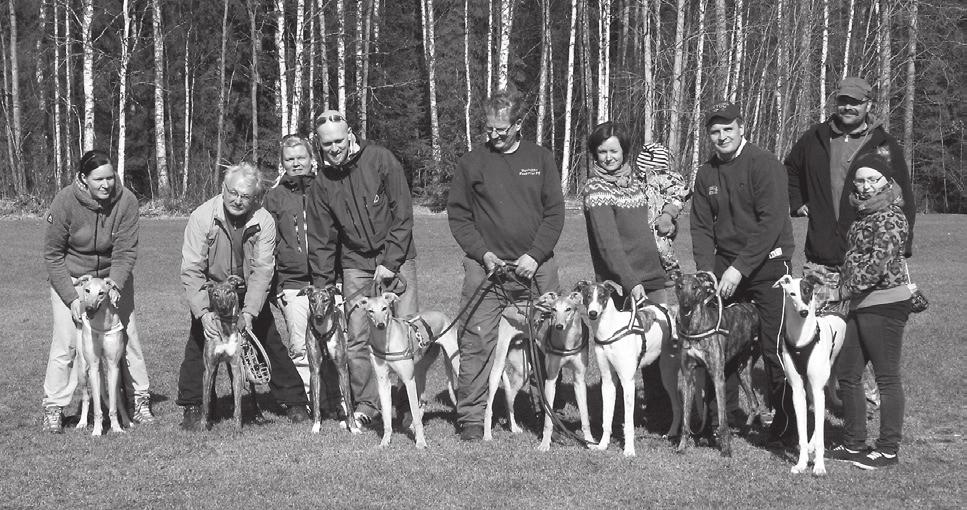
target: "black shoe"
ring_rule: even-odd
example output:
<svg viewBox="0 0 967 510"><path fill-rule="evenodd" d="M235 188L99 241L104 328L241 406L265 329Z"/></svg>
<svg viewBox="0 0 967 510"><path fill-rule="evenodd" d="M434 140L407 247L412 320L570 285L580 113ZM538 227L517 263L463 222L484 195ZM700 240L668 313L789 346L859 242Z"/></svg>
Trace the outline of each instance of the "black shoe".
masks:
<svg viewBox="0 0 967 510"><path fill-rule="evenodd" d="M286 415L289 420L293 423L301 423L305 422L309 420L309 416L305 405L295 405L289 406L286 411Z"/></svg>
<svg viewBox="0 0 967 510"><path fill-rule="evenodd" d="M899 462L897 454L888 454L875 449L869 451L864 455L860 455L856 457L851 461L854 466L867 470L874 470L882 468L897 466Z"/></svg>
<svg viewBox="0 0 967 510"><path fill-rule="evenodd" d="M460 437L461 441L475 442L480 441L483 439L484 430L482 424L464 424L461 430Z"/></svg>
<svg viewBox="0 0 967 510"><path fill-rule="evenodd" d="M865 449L853 449L841 444L838 444L826 450L824 457L828 459L847 462L852 462L866 455L869 450Z"/></svg>
<svg viewBox="0 0 967 510"><path fill-rule="evenodd" d="M202 419L202 414L200 406L196 405L189 405L184 407L183 412L183 420L181 423L181 427L183 430L190 431L198 430Z"/></svg>

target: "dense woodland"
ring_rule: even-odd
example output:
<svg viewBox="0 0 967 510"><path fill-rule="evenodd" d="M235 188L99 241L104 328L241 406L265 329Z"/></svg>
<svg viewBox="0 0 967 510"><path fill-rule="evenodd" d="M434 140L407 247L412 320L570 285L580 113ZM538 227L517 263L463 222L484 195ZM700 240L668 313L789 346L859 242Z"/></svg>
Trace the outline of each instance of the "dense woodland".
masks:
<svg viewBox="0 0 967 510"><path fill-rule="evenodd" d="M481 101L492 89L510 84L525 94L530 106L523 134L555 151L566 191L574 194L585 174L587 161L583 140L590 126L608 119L626 123L638 144L647 137L667 144L676 160L675 168L688 177L709 152L701 127L701 111L725 98L743 107L749 139L783 157L803 130L826 117L837 82L845 75L861 75L875 85L874 115L903 145L914 175L920 211L967 212L966 123L967 113L967 7L962 0L94 0L6 0L0 22L0 50L3 66L2 129L0 133L0 196L15 209L42 208L57 189L71 181L79 154L92 147L111 151L126 186L158 207L184 210L216 191L223 166L242 160L256 160L270 173L278 166L278 139L287 132L308 133L311 116L329 107L346 111L357 134L389 146L405 165L414 193L430 204L441 204L456 160L482 137Z"/></svg>

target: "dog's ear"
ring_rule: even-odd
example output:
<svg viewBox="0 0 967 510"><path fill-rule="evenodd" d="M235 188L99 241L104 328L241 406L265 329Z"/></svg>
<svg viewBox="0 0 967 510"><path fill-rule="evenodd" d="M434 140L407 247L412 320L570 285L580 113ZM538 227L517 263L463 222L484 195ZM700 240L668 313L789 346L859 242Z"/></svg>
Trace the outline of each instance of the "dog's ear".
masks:
<svg viewBox="0 0 967 510"><path fill-rule="evenodd" d="M619 296L623 296L623 291L620 285L611 280L607 280L602 283L607 287L608 287L615 293Z"/></svg>
<svg viewBox="0 0 967 510"><path fill-rule="evenodd" d="M791 284L792 278L790 275L786 274L776 281L772 287L773 288L779 288L785 285Z"/></svg>
<svg viewBox="0 0 967 510"><path fill-rule="evenodd" d="M703 288L707 290L715 291L716 287L716 278L714 274L708 271L700 271L702 272L697 272L695 276Z"/></svg>
<svg viewBox="0 0 967 510"><path fill-rule="evenodd" d="M314 286L310 284L302 288L297 294L297 296L301 296L310 295L315 290Z"/></svg>
<svg viewBox="0 0 967 510"><path fill-rule="evenodd" d="M824 281L818 275L810 273L804 276L802 281L806 283L811 287L814 287L818 285L824 285Z"/></svg>
<svg viewBox="0 0 967 510"><path fill-rule="evenodd" d="M395 293L391 292L385 292L382 294L382 298L386 300L389 303L394 303L398 301L399 300L399 296Z"/></svg>
<svg viewBox="0 0 967 510"><path fill-rule="evenodd" d="M584 303L583 294L579 292L575 291L568 295L567 299L577 305L583 305Z"/></svg>
<svg viewBox="0 0 967 510"><path fill-rule="evenodd" d="M85 284L90 281L93 277L89 274L85 274L78 278L77 282L74 284L76 288Z"/></svg>
<svg viewBox="0 0 967 510"><path fill-rule="evenodd" d="M355 305L353 306L361 308L366 308L368 305L370 298L368 297L364 296L357 299Z"/></svg>
<svg viewBox="0 0 967 510"><path fill-rule="evenodd" d="M575 285L573 289L575 291L584 293L591 284L590 281L586 280L579 280Z"/></svg>
<svg viewBox="0 0 967 510"><path fill-rule="evenodd" d="M683 272L679 269L673 269L669 274L669 276L673 282L677 285L681 284L683 277Z"/></svg>
<svg viewBox="0 0 967 510"><path fill-rule="evenodd" d="M229 283L237 290L242 290L246 288L246 283L244 279L239 276L235 275L231 275L225 280Z"/></svg>

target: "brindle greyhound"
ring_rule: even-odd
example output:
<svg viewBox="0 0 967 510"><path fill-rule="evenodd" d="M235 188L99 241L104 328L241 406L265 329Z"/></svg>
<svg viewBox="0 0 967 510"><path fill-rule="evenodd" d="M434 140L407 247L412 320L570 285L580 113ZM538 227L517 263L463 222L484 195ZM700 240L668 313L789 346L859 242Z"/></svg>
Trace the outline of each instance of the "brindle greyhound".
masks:
<svg viewBox="0 0 967 510"><path fill-rule="evenodd" d="M125 351L124 327L117 310L119 295L111 278L100 279L84 274L75 284L81 287L80 299L85 311L83 315L78 341L79 385L82 389L81 413L77 428L86 428L92 394L94 407L94 423L92 435L98 436L103 434L102 388L101 367L105 368L107 381L108 411L112 432L123 432L122 423L130 423L124 406L119 400L119 366Z"/></svg>
<svg viewBox="0 0 967 510"><path fill-rule="evenodd" d="M209 431L212 426L213 397L215 393L214 385L219 364L224 361L228 369L232 384L234 407L233 414L235 434L241 433L242 423L242 407L241 403L243 383L246 379L242 358L242 342L249 341L244 338L244 332L239 329L239 321L241 310L239 291L245 289L245 282L241 277L233 275L221 282L207 281L201 288L208 290L211 311L217 316L218 335L214 338L205 337L202 406L205 426ZM262 417L255 398L255 383L249 383L258 420Z"/></svg>
<svg viewBox="0 0 967 510"><path fill-rule="evenodd" d="M313 422L312 433L319 433L321 426L321 414L320 410L322 378L322 368L325 357L330 359L337 369L340 401L339 406L344 419L343 426L354 434L360 434L361 430L355 418L351 404L350 381L347 362L347 331L342 296L334 285L318 288L310 285L304 288L298 295L308 295L309 307L309 316L307 337L307 356L310 367L310 386Z"/></svg>
<svg viewBox="0 0 967 510"><path fill-rule="evenodd" d="M724 307L716 290L717 284L715 276L709 272L700 272L691 275L673 274L680 311L680 322L679 333L682 344L683 431L677 452L685 452L691 439L690 422L693 398L700 390L696 384L696 369L700 364L705 366L713 379L717 405L718 431L722 456L731 457L731 434L726 415L725 379L728 372L737 371L740 383L747 398L749 412L748 427L760 412L759 401L751 386L751 368L758 354L756 341L759 318L756 308L750 303L740 303Z"/></svg>

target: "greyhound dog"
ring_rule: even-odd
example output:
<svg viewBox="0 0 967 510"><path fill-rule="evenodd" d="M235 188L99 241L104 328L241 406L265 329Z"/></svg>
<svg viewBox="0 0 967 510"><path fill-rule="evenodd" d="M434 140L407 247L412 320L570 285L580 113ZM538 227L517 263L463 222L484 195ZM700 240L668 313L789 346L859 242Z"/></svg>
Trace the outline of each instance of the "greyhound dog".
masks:
<svg viewBox="0 0 967 510"><path fill-rule="evenodd" d="M101 368L105 368L108 411L112 432L123 432L122 423L130 423L125 407L120 401L119 374L120 362L125 352L124 328L117 310L119 295L111 278L100 279L84 274L76 283L81 289L80 298L84 311L78 339L79 383L82 389L81 413L77 428L86 428L92 395L94 408L93 412L94 422L92 436L103 435L102 387Z"/></svg>
<svg viewBox="0 0 967 510"><path fill-rule="evenodd" d="M527 380L529 372L529 367L525 350L529 336L529 327L527 319L522 313L506 309L499 321L497 344L494 351L494 360L489 377L487 403L485 410L483 440L488 441L492 440L493 404L497 388L502 385L508 413L508 425L512 434L518 434L523 431L516 419L514 408L514 401Z"/></svg>
<svg viewBox="0 0 967 510"><path fill-rule="evenodd" d="M454 389L459 371L459 350L456 330L448 327L452 322L444 313L436 311L426 311L407 319L394 317L392 306L399 298L396 293L385 292L380 296L360 298L358 304L366 313L373 327L370 333L371 359L376 377L381 406L383 425L382 447L389 445L392 432L392 413L390 369L398 376L406 389L412 420L412 424L417 448L427 448L422 419L422 409L420 398L425 387L426 374L433 357L424 356L432 343L437 343L445 353L444 360L447 366L448 387L452 400L456 401Z"/></svg>
<svg viewBox="0 0 967 510"><path fill-rule="evenodd" d="M539 297L536 307L545 315L549 315L548 319L542 321L542 325L537 335L537 345L544 354L545 379L544 384L544 391L548 405L553 405L556 391L557 380L563 366L570 366L573 374L573 386L585 441L592 443L593 439L590 429L587 402L586 376L588 365L588 329L583 319L583 296L578 292L572 292L567 295L559 295L554 292L548 292ZM537 450L549 451L553 430L553 423L550 411L545 413L543 436ZM544 332L549 328L550 334Z"/></svg>
<svg viewBox="0 0 967 510"><path fill-rule="evenodd" d="M829 379L832 366L844 341L846 325L844 318L836 314L816 316L823 303L818 303L814 291L815 286L823 284L820 279L812 275L800 279L785 275L773 285L783 290L785 297L784 315L785 327L785 340L782 352L783 369L791 388L799 438L799 455L797 464L791 468L791 472L798 474L807 470L810 453L814 458L813 475L821 476L826 474L824 459L825 387ZM812 398L814 409L814 430L812 436L807 443L807 394Z"/></svg>
<svg viewBox="0 0 967 510"><path fill-rule="evenodd" d="M752 303L740 303L724 307L717 291L716 277L711 272L699 272L692 275L673 274L680 311L680 335L682 339L683 402L684 406L683 431L678 449L680 453L686 450L691 439L690 420L693 399L700 390L696 383L696 369L700 364L705 366L713 379L717 405L718 431L722 456L731 457L731 433L726 416L726 399L725 380L727 372L738 371L740 384L746 395L750 412L747 427L760 413L759 401L751 386L751 367L757 356L756 343L758 324L758 312Z"/></svg>
<svg viewBox="0 0 967 510"><path fill-rule="evenodd" d="M343 306L343 298L334 285L318 288L310 285L301 290L298 295L308 295L309 309L307 356L310 367L310 386L313 424L311 433L318 434L321 428L321 416L320 407L321 403L322 369L324 358L330 358L337 369L341 412L344 417L343 426L354 434L360 434L361 430L352 411L350 381L347 362L347 331Z"/></svg>
<svg viewBox="0 0 967 510"><path fill-rule="evenodd" d="M679 364L674 347L677 335L675 323L665 308L653 303L646 304L642 309L645 323L640 323L639 316L635 311L621 311L613 304L612 294L621 295L621 287L612 281L598 282L580 281L576 287L584 297L588 316L594 332L594 349L601 377L602 407L602 438L595 448L606 451L610 441L616 394L614 379L616 375L623 390L624 418L624 456L635 456L634 433L634 410L635 388L634 378L639 369L658 360L664 387L672 403L673 420L667 436L674 435L680 427L682 412L677 390L677 380Z"/></svg>
<svg viewBox="0 0 967 510"><path fill-rule="evenodd" d="M209 431L212 426L211 416L213 409L212 397L215 392L214 384L219 364L224 362L228 369L232 384L234 407L233 414L235 434L241 433L242 423L242 408L241 401L243 384L246 378L242 359L242 342L249 341L244 338L244 332L240 331L238 323L241 311L239 291L245 289L245 282L241 277L233 275L221 282L208 281L201 287L208 290L211 311L217 316L218 334L215 338L206 337L203 355L204 365L202 403L204 425ZM255 397L255 383L250 383L251 394ZM256 403L257 416L261 416Z"/></svg>

